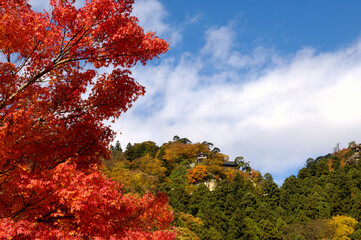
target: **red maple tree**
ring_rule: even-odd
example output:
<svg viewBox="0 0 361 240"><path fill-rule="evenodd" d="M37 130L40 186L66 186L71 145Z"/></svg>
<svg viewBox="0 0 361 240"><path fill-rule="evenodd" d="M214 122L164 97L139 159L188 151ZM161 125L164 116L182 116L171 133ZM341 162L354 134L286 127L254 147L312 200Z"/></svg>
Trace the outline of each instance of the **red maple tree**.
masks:
<svg viewBox="0 0 361 240"><path fill-rule="evenodd" d="M174 239L175 234L169 226L173 216L168 208L166 196L147 194L142 197L123 193L120 185L104 177L98 169L101 157L107 157L109 153L107 149L114 136L113 131L102 121L116 118L128 109L138 96L144 94L144 88L131 77L130 68L139 62L143 64L168 50L168 44L153 33L145 33L138 23L138 19L131 15L133 0L87 0L84 6L78 9L74 6L75 0L50 0L50 11L34 12L26 0L0 0L0 184L0 238L7 239Z"/></svg>

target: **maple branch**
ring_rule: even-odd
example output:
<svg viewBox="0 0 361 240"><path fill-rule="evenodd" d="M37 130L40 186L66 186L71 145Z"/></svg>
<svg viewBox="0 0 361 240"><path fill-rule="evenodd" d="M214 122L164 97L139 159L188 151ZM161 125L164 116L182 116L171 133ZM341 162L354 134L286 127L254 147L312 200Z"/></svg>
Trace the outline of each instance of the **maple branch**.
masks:
<svg viewBox="0 0 361 240"><path fill-rule="evenodd" d="M66 63L70 61L71 60L67 59L62 61L61 61L48 68L43 71L40 72L34 76L28 81L26 82L22 85L12 94L8 97L7 96L1 101L0 105L0 109L4 108L6 106L6 102L8 101L12 101L17 95L29 86L34 83L39 79L57 67L62 64Z"/></svg>
<svg viewBox="0 0 361 240"><path fill-rule="evenodd" d="M15 74L19 73L26 64L31 57L32 56L43 41L47 35L48 34L45 34L42 38L42 39L37 41L33 49L29 55L28 55L20 66L18 70L18 71L15 72ZM51 23L53 18L51 16L49 23L47 27L46 27L47 29L50 28ZM45 32L47 33L49 31Z"/></svg>
<svg viewBox="0 0 361 240"><path fill-rule="evenodd" d="M26 82L21 86L12 94L9 97L5 97L0 104L0 109L4 108L6 106L6 102L8 101L12 101L17 95L30 85L43 76L47 73L51 71L54 68L49 68L51 69L46 70L35 75L33 78Z"/></svg>
<svg viewBox="0 0 361 240"><path fill-rule="evenodd" d="M10 57L11 55L8 51L7 56L7 60L9 64L11 61Z"/></svg>
<svg viewBox="0 0 361 240"><path fill-rule="evenodd" d="M71 48L75 46L75 44L72 44L68 49L68 47L72 40L76 38L81 32L83 28L80 28L79 31L72 36L67 43L64 48L62 46L59 53L55 58L53 61L54 64L60 59L67 55L69 52ZM65 34L64 32L64 36L63 40L65 39ZM66 31L64 28L63 31ZM63 46L63 41L62 43Z"/></svg>
<svg viewBox="0 0 361 240"><path fill-rule="evenodd" d="M75 216L73 215L69 215L65 216L58 216L54 217L56 216L46 218L38 219L37 222L51 222L62 219L75 219Z"/></svg>
<svg viewBox="0 0 361 240"><path fill-rule="evenodd" d="M0 175L2 175L6 174L11 171L15 169L20 163L20 161L15 161L15 164L14 164L10 167L7 169L6 170L6 166L10 165L10 161L8 158L7 160L3 166L1 172L0 170Z"/></svg>
<svg viewBox="0 0 361 240"><path fill-rule="evenodd" d="M111 16L111 11L109 11L106 16L102 19L91 24L90 24L88 28L86 28L86 26L81 27L78 32L77 32L71 37L67 43L64 48L62 47L61 48L61 50L57 57L54 59L54 63L63 57L67 55L72 48L77 45L84 36L94 27L98 25L103 22ZM82 31L83 30L84 30L80 37L73 43L70 46L70 44ZM64 35L63 40L65 39L65 32L66 30L64 28ZM63 46L63 42L62 41L61 47L62 45Z"/></svg>
<svg viewBox="0 0 361 240"><path fill-rule="evenodd" d="M55 191L51 191L50 194L48 191L47 194L45 196L33 202L30 201L26 203L25 202L24 196L22 194L21 196L24 202L24 206L20 209L12 214L11 218L15 219L23 212L32 206L33 206L43 201L47 198L55 193ZM36 193L34 192L33 192L34 194Z"/></svg>
<svg viewBox="0 0 361 240"><path fill-rule="evenodd" d="M23 63L19 66L17 72L16 70L15 74L18 74L23 68L27 63L28 61L35 52L37 48L40 44L42 41L43 40L39 40L30 54L24 59Z"/></svg>

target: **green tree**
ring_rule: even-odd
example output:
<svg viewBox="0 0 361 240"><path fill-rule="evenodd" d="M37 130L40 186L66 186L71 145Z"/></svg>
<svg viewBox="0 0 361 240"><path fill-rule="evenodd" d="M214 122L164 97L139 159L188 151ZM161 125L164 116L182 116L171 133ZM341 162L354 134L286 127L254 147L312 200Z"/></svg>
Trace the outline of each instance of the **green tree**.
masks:
<svg viewBox="0 0 361 240"><path fill-rule="evenodd" d="M201 239L208 240L223 240L223 238L222 234L215 229L216 228L210 227L209 229L205 228L199 236L201 236Z"/></svg>
<svg viewBox="0 0 361 240"><path fill-rule="evenodd" d="M189 208L191 208L193 212L198 212L198 206L200 202L195 202L195 199L192 199L192 202L190 202L190 197L186 192L184 188L180 187L177 187L179 188L172 189L168 192L170 205L176 210L178 211L182 211L187 212ZM190 204L194 204L192 208ZM201 199L196 199L199 201L201 201Z"/></svg>
<svg viewBox="0 0 361 240"><path fill-rule="evenodd" d="M229 222L229 227L225 239L230 240L236 239L240 239L243 235L243 229L242 227L244 216L240 209L238 207L234 213L233 213L231 218Z"/></svg>
<svg viewBox="0 0 361 240"><path fill-rule="evenodd" d="M149 141L144 141L146 142L138 143L133 144L135 145L128 144L126 149L124 153L127 159L131 161L137 158L139 158L144 156L148 153L151 157L155 158L159 149L155 142Z"/></svg>
<svg viewBox="0 0 361 240"><path fill-rule="evenodd" d="M270 206L274 208L278 205L280 197L280 190L277 185L273 180L273 178L271 174L267 173L264 175L264 179L262 182L262 194L264 199Z"/></svg>
<svg viewBox="0 0 361 240"><path fill-rule="evenodd" d="M260 226L261 231L261 235L260 239L269 240L275 240L282 239L278 231L274 225L267 219L262 219L259 224Z"/></svg>
<svg viewBox="0 0 361 240"><path fill-rule="evenodd" d="M290 214L294 216L301 207L302 209L305 202L305 198L306 198L303 193L303 187L299 179L298 179L293 175L291 175L291 176L285 179L284 183L281 188L279 205L283 208Z"/></svg>
<svg viewBox="0 0 361 240"><path fill-rule="evenodd" d="M122 152L122 150L121 145L119 140L117 140L115 145L114 148L115 151L119 151Z"/></svg>
<svg viewBox="0 0 361 240"><path fill-rule="evenodd" d="M200 206L202 201L206 201L208 196L211 194L208 188L203 183L199 185L192 194L189 200L189 212L194 216L196 216L201 206Z"/></svg>
<svg viewBox="0 0 361 240"><path fill-rule="evenodd" d="M327 200L327 195L323 189L318 185L316 185L307 196L307 200L305 204L305 210L307 217L308 217L312 219L323 218L330 218L331 208L330 204Z"/></svg>
<svg viewBox="0 0 361 240"><path fill-rule="evenodd" d="M252 218L247 217L243 219L242 228L243 236L239 239L246 240L259 240L262 234L262 231L257 224Z"/></svg>
<svg viewBox="0 0 361 240"><path fill-rule="evenodd" d="M235 158L234 162L237 164L238 168L242 170L243 171L250 172L252 169L250 165L250 162L249 161L245 161L243 157L241 156L239 156Z"/></svg>
<svg viewBox="0 0 361 240"><path fill-rule="evenodd" d="M350 236L352 240L360 240L361 238L361 229L356 230L351 236Z"/></svg>

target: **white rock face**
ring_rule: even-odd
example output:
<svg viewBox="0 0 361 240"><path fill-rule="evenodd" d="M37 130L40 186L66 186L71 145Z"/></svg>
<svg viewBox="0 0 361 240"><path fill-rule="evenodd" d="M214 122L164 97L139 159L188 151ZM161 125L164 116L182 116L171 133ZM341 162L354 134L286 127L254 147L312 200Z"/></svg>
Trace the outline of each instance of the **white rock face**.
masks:
<svg viewBox="0 0 361 240"><path fill-rule="evenodd" d="M203 183L208 187L208 188L211 192L212 191L215 189L217 184L216 180L212 179L210 180L209 180Z"/></svg>

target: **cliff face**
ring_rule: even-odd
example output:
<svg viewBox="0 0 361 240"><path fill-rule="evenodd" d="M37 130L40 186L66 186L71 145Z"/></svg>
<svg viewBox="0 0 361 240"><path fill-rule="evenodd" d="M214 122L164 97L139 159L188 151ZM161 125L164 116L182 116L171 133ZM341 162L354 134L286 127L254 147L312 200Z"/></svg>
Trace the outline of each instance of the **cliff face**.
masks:
<svg viewBox="0 0 361 240"><path fill-rule="evenodd" d="M204 182L204 183L210 191L214 191L217 185L217 181L213 179L209 180Z"/></svg>

